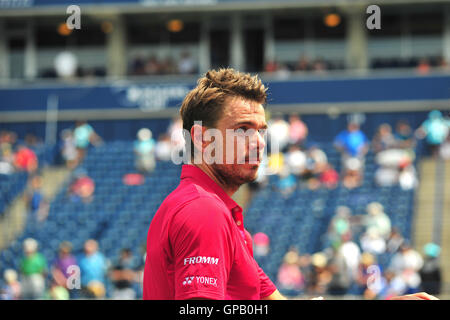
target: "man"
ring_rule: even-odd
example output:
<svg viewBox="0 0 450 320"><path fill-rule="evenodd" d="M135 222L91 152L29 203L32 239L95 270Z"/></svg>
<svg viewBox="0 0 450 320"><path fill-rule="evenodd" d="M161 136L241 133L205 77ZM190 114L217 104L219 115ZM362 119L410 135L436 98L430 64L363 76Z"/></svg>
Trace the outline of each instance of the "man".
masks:
<svg viewBox="0 0 450 320"><path fill-rule="evenodd" d="M103 254L98 251L98 244L96 240L92 239L88 239L84 244L84 255L80 258L79 263L81 278L81 283L82 295L87 298L103 298L105 291L105 279L107 268L107 262Z"/></svg>
<svg viewBox="0 0 450 320"><path fill-rule="evenodd" d="M183 166L179 185L163 202L152 220L147 236L147 252L143 283L143 299L236 299L240 300L263 299L285 299L259 266L253 257L251 237L244 227L242 208L231 197L242 184L255 180L265 143L263 137L267 127L263 105L266 100L266 89L258 78L229 69L221 69L217 71L210 71L198 81L197 86L184 99L180 111L186 136L186 149L191 151L191 164ZM227 131L236 133L236 143L227 141ZM227 146L209 153L211 144ZM211 139L208 133L213 128L220 134ZM209 161L213 156L217 161Z"/></svg>
<svg viewBox="0 0 450 320"><path fill-rule="evenodd" d="M21 279L22 289L22 298L27 300L30 299L41 299L45 292L45 280L48 268L46 257L38 251L38 242L32 238L28 238L23 241L24 256L20 262Z"/></svg>
<svg viewBox="0 0 450 320"><path fill-rule="evenodd" d="M267 127L263 105L266 98L266 89L259 79L227 69L211 71L198 81L198 86L187 95L180 110L184 128L192 138L186 139L186 148L191 150L192 160L195 164L183 165L180 184L165 200L153 218L149 229L147 241L147 255L144 273L144 299L282 299L283 297L253 258L251 236L244 228L242 209L231 197L241 185L256 179L261 153L264 147L263 132ZM222 160L209 164L205 150L211 142L206 137L208 128L216 128L225 138L227 129L254 129L254 134L247 139L245 152L237 152L237 146L246 138L237 133L236 138L238 143L231 148L223 148ZM231 153L235 154L230 164L226 162ZM194 161L199 154L203 161ZM194 121L202 121L202 125L194 124ZM224 137L222 145L227 145Z"/></svg>
<svg viewBox="0 0 450 320"><path fill-rule="evenodd" d="M112 299L121 300L132 300L136 298L136 293L133 287L134 283L138 277L136 271L137 267L131 250L127 248L121 250L120 256L116 264L112 266L112 267L109 273L109 276L113 283L114 289L112 295Z"/></svg>

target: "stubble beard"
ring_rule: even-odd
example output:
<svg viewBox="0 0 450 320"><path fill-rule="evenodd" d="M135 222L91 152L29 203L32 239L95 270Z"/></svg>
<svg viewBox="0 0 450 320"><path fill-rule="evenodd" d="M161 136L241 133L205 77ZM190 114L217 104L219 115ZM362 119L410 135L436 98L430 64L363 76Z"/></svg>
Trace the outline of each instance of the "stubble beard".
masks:
<svg viewBox="0 0 450 320"><path fill-rule="evenodd" d="M238 189L243 184L255 181L257 178L257 173L253 174L254 175L244 173L240 170L236 170L236 167L228 165L218 164L214 164L214 170L218 175L223 183L229 187ZM254 164L254 170L257 171L259 166ZM242 166L241 164L237 167Z"/></svg>

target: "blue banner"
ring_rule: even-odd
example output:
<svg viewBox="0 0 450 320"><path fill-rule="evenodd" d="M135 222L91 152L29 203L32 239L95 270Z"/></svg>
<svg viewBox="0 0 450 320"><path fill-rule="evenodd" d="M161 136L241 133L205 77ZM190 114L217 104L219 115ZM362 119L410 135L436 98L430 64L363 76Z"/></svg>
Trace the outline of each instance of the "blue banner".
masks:
<svg viewBox="0 0 450 320"><path fill-rule="evenodd" d="M139 109L143 111L155 111L167 108L179 107L186 94L197 84L193 81L186 84L181 83L155 84L120 82L106 85L88 86L84 85L62 86L40 85L39 87L27 86L12 88L0 88L0 111L39 111L46 110L49 96L58 96L58 106L59 110L118 109ZM268 105L276 105L327 103L340 103L398 101L417 101L450 100L450 76L418 76L399 78L366 78L289 81L265 81L268 88Z"/></svg>

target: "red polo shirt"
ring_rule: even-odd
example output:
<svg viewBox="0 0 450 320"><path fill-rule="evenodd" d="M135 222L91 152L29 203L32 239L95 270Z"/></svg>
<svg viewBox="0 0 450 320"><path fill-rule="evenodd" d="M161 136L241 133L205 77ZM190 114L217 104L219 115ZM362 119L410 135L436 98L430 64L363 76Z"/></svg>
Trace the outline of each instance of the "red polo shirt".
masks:
<svg viewBox="0 0 450 320"><path fill-rule="evenodd" d="M185 299L194 298L251 300L267 297L275 291L276 287L259 266L253 257L251 235L244 229L242 208L233 200L202 170L192 165L183 165L180 184L163 202L152 220L147 237L147 252L143 284L143 299Z"/></svg>

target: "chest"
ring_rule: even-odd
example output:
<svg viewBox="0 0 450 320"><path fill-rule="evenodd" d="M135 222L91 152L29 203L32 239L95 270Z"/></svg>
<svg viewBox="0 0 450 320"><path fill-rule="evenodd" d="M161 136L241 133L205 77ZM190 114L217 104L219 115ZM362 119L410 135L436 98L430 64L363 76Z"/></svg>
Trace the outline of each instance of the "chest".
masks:
<svg viewBox="0 0 450 320"><path fill-rule="evenodd" d="M239 233L236 242L235 253L227 285L227 295L229 299L239 299L241 300L260 299L260 284L257 264L252 255L251 248L251 238L245 236Z"/></svg>

